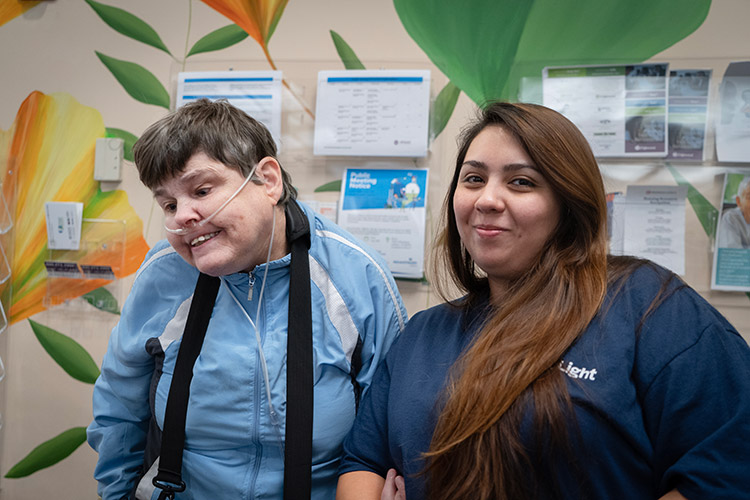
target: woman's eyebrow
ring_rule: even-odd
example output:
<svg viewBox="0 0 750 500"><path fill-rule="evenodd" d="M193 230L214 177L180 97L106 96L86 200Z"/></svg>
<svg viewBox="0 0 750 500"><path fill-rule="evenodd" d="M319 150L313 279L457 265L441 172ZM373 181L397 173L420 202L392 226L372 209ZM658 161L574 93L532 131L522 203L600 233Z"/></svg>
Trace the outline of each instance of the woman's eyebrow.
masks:
<svg viewBox="0 0 750 500"><path fill-rule="evenodd" d="M529 163L510 163L502 166L502 169L507 172L514 172L519 171L525 169L530 169L535 171L540 173L540 171L536 165ZM468 160L463 162L462 167L467 166L483 170L487 170L488 168L487 164L484 162L476 160Z"/></svg>
<svg viewBox="0 0 750 500"><path fill-rule="evenodd" d="M190 172L179 178L178 183L182 185L198 182L202 181L204 177L210 176L211 172L210 170L195 170ZM163 186L160 186L152 190L153 197L166 196L165 190Z"/></svg>

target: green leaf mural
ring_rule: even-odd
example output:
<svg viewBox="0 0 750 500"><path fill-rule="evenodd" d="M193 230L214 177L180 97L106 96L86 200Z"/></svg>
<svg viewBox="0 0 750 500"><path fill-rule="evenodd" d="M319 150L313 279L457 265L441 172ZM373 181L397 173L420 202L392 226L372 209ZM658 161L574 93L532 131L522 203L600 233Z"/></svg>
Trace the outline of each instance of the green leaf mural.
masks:
<svg viewBox="0 0 750 500"><path fill-rule="evenodd" d="M113 58L96 51L97 55L102 62L110 71L131 97L143 103L157 105L169 110L170 104L170 100L169 95L164 87L153 74L138 64Z"/></svg>
<svg viewBox="0 0 750 500"><path fill-rule="evenodd" d="M124 159L132 162L134 159L132 150L133 146L137 139L135 135L129 132L116 128L112 128L108 127L106 130L106 135L107 137L123 139L124 143L123 149L123 153Z"/></svg>
<svg viewBox="0 0 750 500"><path fill-rule="evenodd" d="M85 0L106 24L118 32L126 36L148 45L152 46L171 55L170 52L154 29L149 25L134 15L122 9L110 6L91 0Z"/></svg>
<svg viewBox="0 0 750 500"><path fill-rule="evenodd" d="M74 427L43 443L32 450L29 454L10 469L5 476L7 478L21 478L32 474L44 468L54 465L68 456L86 441L86 427Z"/></svg>
<svg viewBox="0 0 750 500"><path fill-rule="evenodd" d="M448 82L438 95L432 107L430 119L430 133L432 138L437 137L443 131L455 108L461 90L451 82Z"/></svg>
<svg viewBox="0 0 750 500"><path fill-rule="evenodd" d="M99 369L90 354L79 344L69 337L53 329L29 319L32 329L37 338L49 355L72 377L80 381L91 384L95 382L100 373Z"/></svg>
<svg viewBox="0 0 750 500"><path fill-rule="evenodd" d="M642 61L667 48L690 34L702 24L711 4L710 0L681 1L677 0L510 0L468 0L461 2L430 0L393 0L396 10L407 32L451 81L476 103L482 105L491 100L517 98L521 77L540 77L543 66Z"/></svg>
<svg viewBox="0 0 750 500"><path fill-rule="evenodd" d="M103 311L118 315L121 314L117 306L117 300L107 289L102 287L92 291L81 297L94 307Z"/></svg>
<svg viewBox="0 0 750 500"><path fill-rule="evenodd" d="M318 187L313 192L339 192L341 189L342 180L336 180L325 184Z"/></svg>
<svg viewBox="0 0 750 500"><path fill-rule="evenodd" d="M351 47L349 45L339 34L332 30L329 31L339 56L341 59L344 66L347 70L366 69Z"/></svg>
<svg viewBox="0 0 750 500"><path fill-rule="evenodd" d="M220 50L236 44L248 37L248 34L241 28L234 24L222 27L206 35L196 42L190 50L186 57L201 53Z"/></svg>
<svg viewBox="0 0 750 500"><path fill-rule="evenodd" d="M671 165L666 166L679 186L687 186L688 190L687 197L703 228L709 238L714 238L715 234L719 211L713 204L709 201L694 187Z"/></svg>

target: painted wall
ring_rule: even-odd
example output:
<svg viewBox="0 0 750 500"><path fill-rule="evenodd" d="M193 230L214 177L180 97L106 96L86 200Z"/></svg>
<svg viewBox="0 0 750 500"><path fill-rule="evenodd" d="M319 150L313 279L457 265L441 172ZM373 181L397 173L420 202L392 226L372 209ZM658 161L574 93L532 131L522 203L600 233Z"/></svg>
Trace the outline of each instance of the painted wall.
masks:
<svg viewBox="0 0 750 500"><path fill-rule="evenodd" d="M138 64L148 69L171 93L184 52L202 36L231 22L221 14L198 0L108 0L104 3L126 9L151 25L174 56L116 33L82 0L58 0L41 3L0 26L0 90L0 131L10 131L22 104L32 91L70 94L81 107L96 110L104 127L123 129L137 135L167 111L163 107L138 102L126 93L94 51ZM364 0L292 1L288 4L268 46L271 56L303 104L314 110L316 73L323 69L343 69L328 30L335 30L345 39L368 68L425 68L433 70L433 95L448 81L403 27L392 2ZM0 384L0 410L4 419L0 437L0 474L4 474L36 445L69 428L89 424L91 387L70 377L45 353L26 320L19 320L0 336L0 351L8 374ZM750 60L750 35L743 22L750 17L750 3L745 0L714 0L704 23L693 33L651 59L670 62L673 68L709 67L717 80L730 60ZM287 90L284 97L282 161L303 196L332 201L332 193L312 194L316 186L339 178L348 161L312 157L312 119ZM0 478L0 499L20 500L49 497L68 499L96 498L96 486L91 476L97 455L84 444L63 462L23 479ZM687 208L687 281L724 313L750 340L750 301L745 294L709 291L711 243L692 209ZM99 365L117 316L89 306L79 299L35 314L33 320L71 336L87 349ZM414 163L430 168L430 228L436 220L455 152L455 135L475 110L475 104L463 93L445 130L431 146L431 155ZM150 246L163 236L161 219L148 191L139 184L133 165L126 162L122 183L102 185L102 191L123 190L129 199L120 208L142 222L143 241ZM232 47L191 57L183 67L187 70L220 69L269 69L269 65L257 41L248 38ZM675 184L675 178L659 163L639 162L609 162L603 165L608 191L621 190L628 184ZM715 165L677 168L709 201L718 206L724 167ZM438 302L428 285L412 282L398 283L410 314ZM119 280L111 290L122 304L133 276ZM380 166L380 161L361 161L357 166ZM0 0L0 17L4 7L17 0ZM25 229L15 227L15 242Z"/></svg>

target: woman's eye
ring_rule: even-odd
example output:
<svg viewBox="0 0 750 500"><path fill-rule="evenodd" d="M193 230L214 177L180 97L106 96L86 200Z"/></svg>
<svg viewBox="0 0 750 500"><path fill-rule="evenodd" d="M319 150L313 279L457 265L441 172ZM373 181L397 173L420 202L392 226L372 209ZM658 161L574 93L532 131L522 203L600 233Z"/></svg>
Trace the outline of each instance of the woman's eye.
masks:
<svg viewBox="0 0 750 500"><path fill-rule="evenodd" d="M172 213L176 211L177 205L174 203L168 203L163 205L163 211L166 213Z"/></svg>
<svg viewBox="0 0 750 500"><path fill-rule="evenodd" d="M469 174L471 175L466 175L463 180L464 183L469 184L474 184L483 182L483 178L477 175Z"/></svg>
<svg viewBox="0 0 750 500"><path fill-rule="evenodd" d="M511 181L511 184L513 184L517 186L530 187L536 186L535 185L535 183L529 179L525 178L518 178Z"/></svg>
<svg viewBox="0 0 750 500"><path fill-rule="evenodd" d="M200 197L202 197L208 195L210 190L208 189L210 188L201 188L197 190L196 191L196 195Z"/></svg>

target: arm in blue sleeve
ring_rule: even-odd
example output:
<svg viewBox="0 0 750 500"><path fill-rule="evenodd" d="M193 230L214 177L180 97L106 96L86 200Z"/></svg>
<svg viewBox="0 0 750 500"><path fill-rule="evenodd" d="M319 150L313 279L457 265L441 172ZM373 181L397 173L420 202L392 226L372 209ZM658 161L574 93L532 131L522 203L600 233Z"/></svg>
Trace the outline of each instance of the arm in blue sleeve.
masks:
<svg viewBox="0 0 750 500"><path fill-rule="evenodd" d="M149 389L154 368L154 363L137 334L130 310L137 309L126 305L123 309L123 316L111 335L107 352L102 363L102 372L94 387L93 402L94 419L87 429L88 443L100 454L94 475L99 483L98 491L103 500L124 498L130 493L142 465L148 424L151 414L149 403Z"/></svg>
<svg viewBox="0 0 750 500"><path fill-rule="evenodd" d="M363 395L367 393L379 365L386 355L393 343L403 330L408 319L407 313L395 282L387 268L378 269L373 266L368 270L368 279L370 284L369 293L372 303L372 317L367 320L365 324L366 329L363 333L362 364L357 380L362 390Z"/></svg>
<svg viewBox="0 0 750 500"><path fill-rule="evenodd" d="M659 492L667 492L676 487L686 498L711 498L734 499L746 498L750 488L750 454L746 448L750 438L750 348L737 332L728 329L720 323L713 323L704 330L694 343L678 354L664 366L650 385L643 399L644 418L654 449L654 470L659 483Z"/></svg>
<svg viewBox="0 0 750 500"><path fill-rule="evenodd" d="M370 471L385 477L389 468L395 467L390 456L388 436L388 400L390 384L390 370L386 359L379 367L372 381L371 389L364 397L352 429L344 440L342 461L339 470L339 474L356 471Z"/></svg>

